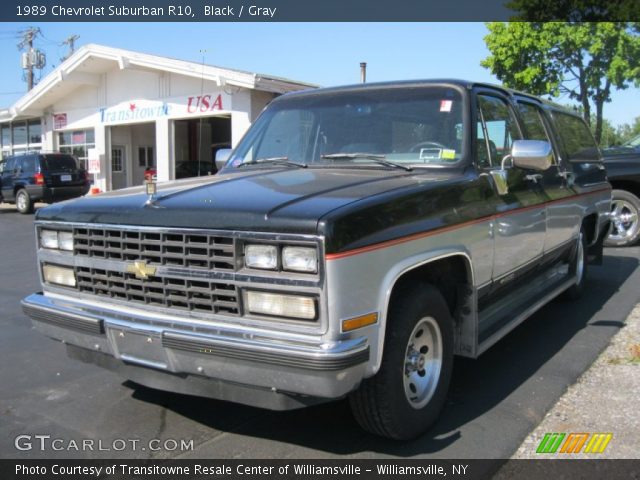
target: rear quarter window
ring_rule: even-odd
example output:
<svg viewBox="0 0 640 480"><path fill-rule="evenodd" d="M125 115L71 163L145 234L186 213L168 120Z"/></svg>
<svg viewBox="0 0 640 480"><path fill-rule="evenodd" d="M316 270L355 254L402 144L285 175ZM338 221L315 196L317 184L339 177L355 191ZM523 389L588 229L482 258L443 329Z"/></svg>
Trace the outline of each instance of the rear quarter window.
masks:
<svg viewBox="0 0 640 480"><path fill-rule="evenodd" d="M37 171L36 165L36 157L30 156L21 159L20 164L21 170L25 173L33 173Z"/></svg>
<svg viewBox="0 0 640 480"><path fill-rule="evenodd" d="M599 149L587 125L581 118L571 115L559 112L554 112L553 117L560 140L564 148L568 161L598 162L601 161Z"/></svg>

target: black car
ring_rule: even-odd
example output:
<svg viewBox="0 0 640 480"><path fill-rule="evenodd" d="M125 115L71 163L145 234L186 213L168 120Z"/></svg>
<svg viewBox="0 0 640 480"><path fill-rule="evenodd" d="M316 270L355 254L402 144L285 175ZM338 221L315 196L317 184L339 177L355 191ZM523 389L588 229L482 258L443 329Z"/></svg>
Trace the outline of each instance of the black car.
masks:
<svg viewBox="0 0 640 480"><path fill-rule="evenodd" d="M612 198L611 227L604 245L617 247L632 246L640 240L640 136L620 146L608 148L603 151L604 163L609 181L613 187Z"/></svg>
<svg viewBox="0 0 640 480"><path fill-rule="evenodd" d="M87 171L81 168L77 159L71 155L59 153L35 153L8 157L0 161L0 185L1 191L0 200L9 203L15 203L18 211L23 214L31 213L35 202L41 202L52 203L85 195L89 189L89 179Z"/></svg>

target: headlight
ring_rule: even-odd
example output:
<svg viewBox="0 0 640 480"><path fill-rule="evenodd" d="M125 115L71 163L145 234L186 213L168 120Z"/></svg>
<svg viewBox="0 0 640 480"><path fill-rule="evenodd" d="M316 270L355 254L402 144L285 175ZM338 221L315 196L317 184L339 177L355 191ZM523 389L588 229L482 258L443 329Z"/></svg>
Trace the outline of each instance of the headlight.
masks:
<svg viewBox="0 0 640 480"><path fill-rule="evenodd" d="M282 252L283 268L287 270L311 273L317 273L317 251L315 248L291 246L292 247L285 247Z"/></svg>
<svg viewBox="0 0 640 480"><path fill-rule="evenodd" d="M58 232L53 230L46 230L44 229L40 231L40 243L43 248L52 249L59 249L58 236Z"/></svg>
<svg viewBox="0 0 640 480"><path fill-rule="evenodd" d="M245 248L245 263L246 267L260 269L275 270L277 267L278 254L277 256L277 247L272 245L247 245Z"/></svg>
<svg viewBox="0 0 640 480"><path fill-rule="evenodd" d="M73 251L74 246L73 243L73 233L69 231L59 231L44 229L40 230L40 244L43 248L69 251Z"/></svg>
<svg viewBox="0 0 640 480"><path fill-rule="evenodd" d="M74 247L73 236L73 232L61 231L58 234L58 243L61 250L69 251L73 251Z"/></svg>
<svg viewBox="0 0 640 480"><path fill-rule="evenodd" d="M46 264L42 266L44 280L48 283L72 287L76 287L76 280L73 268L69 268Z"/></svg>
<svg viewBox="0 0 640 480"><path fill-rule="evenodd" d="M246 291L246 306L248 311L252 313L272 316L311 320L316 319L316 314L315 299L311 297L288 295L253 291Z"/></svg>

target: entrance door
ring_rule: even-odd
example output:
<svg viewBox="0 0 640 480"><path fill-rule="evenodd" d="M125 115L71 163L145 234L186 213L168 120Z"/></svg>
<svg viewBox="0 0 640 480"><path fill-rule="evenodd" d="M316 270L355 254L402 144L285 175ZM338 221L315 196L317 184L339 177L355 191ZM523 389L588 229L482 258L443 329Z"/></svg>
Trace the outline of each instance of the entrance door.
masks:
<svg viewBox="0 0 640 480"><path fill-rule="evenodd" d="M132 177L133 181L133 185L140 185L144 182L145 176L145 171L150 170L151 175L156 175L155 167L154 148L151 146L137 146L137 160L133 167L133 173Z"/></svg>
<svg viewBox="0 0 640 480"><path fill-rule="evenodd" d="M125 152L125 147L121 146L112 146L111 155L112 188L115 190L127 187L126 161Z"/></svg>

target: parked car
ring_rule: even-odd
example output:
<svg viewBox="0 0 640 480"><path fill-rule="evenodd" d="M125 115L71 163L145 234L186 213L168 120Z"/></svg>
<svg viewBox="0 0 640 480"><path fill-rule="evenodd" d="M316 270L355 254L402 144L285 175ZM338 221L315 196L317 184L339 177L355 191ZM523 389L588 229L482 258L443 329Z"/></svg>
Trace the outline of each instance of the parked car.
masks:
<svg viewBox="0 0 640 480"><path fill-rule="evenodd" d="M79 166L78 160L71 155L59 153L33 153L21 155L10 156L0 161L0 178L1 200L8 203L14 203L19 212L25 214L33 212L34 202L41 202L52 203L77 197L84 195L88 192L90 184L87 172Z"/></svg>
<svg viewBox="0 0 640 480"><path fill-rule="evenodd" d="M175 169L175 178L178 179L211 175L217 172L213 163L214 162L208 161L186 160L177 163Z"/></svg>
<svg viewBox="0 0 640 480"><path fill-rule="evenodd" d="M640 136L619 147L608 148L603 151L604 159L608 178L613 188L612 197L611 226L604 245L617 247L630 246L636 244L640 238Z"/></svg>
<svg viewBox="0 0 640 480"><path fill-rule="evenodd" d="M159 183L157 190L131 189L41 208L36 219L42 291L24 298L22 306L38 331L65 343L69 356L112 369L142 385L280 410L293 409L348 396L354 416L363 428L375 434L396 439L414 438L432 425L445 403L455 355L476 358L554 297L578 298L587 286L588 265L602 260L602 241L609 222L611 191L597 146L585 122L577 114L532 96L481 83L441 80L359 85L286 94L272 101L243 138L220 173L194 182Z"/></svg>

